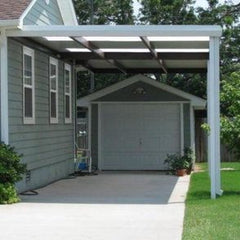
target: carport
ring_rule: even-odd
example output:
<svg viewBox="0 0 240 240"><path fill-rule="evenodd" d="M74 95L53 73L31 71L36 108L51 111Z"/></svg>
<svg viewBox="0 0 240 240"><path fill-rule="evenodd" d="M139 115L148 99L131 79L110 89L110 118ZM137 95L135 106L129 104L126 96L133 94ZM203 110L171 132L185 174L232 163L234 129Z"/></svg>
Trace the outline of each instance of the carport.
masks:
<svg viewBox="0 0 240 240"><path fill-rule="evenodd" d="M5 47L7 44L7 37L28 38L32 41L30 44L39 43L48 48L53 53L60 58L73 60L75 65L96 73L114 73L118 72L127 73L198 73L203 72L207 73L207 95L208 123L211 130L209 135L208 148L208 160L210 165L211 187L211 197L216 199L216 195L221 195L220 172L220 142L219 137L220 133L219 88L219 43L222 32L220 26L150 26L96 26L22 26L21 29L8 29L1 37L2 42L1 59L5 61L7 58L7 52ZM2 79L7 79L7 64L1 64L1 73ZM8 94L1 96L1 102L7 102ZM3 81L1 86L7 89L6 83ZM7 119L4 119L4 126L8 126ZM2 133L2 140L4 140L5 129ZM7 111L1 110L7 115Z"/></svg>

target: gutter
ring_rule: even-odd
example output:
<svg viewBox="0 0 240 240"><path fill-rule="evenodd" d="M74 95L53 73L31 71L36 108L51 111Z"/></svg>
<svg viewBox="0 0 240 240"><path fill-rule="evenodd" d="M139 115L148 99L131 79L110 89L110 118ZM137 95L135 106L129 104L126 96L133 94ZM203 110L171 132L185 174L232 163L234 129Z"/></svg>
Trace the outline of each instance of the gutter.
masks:
<svg viewBox="0 0 240 240"><path fill-rule="evenodd" d="M19 19L13 19L11 20L0 20L0 28L10 29L14 29L18 28L18 27L20 23Z"/></svg>

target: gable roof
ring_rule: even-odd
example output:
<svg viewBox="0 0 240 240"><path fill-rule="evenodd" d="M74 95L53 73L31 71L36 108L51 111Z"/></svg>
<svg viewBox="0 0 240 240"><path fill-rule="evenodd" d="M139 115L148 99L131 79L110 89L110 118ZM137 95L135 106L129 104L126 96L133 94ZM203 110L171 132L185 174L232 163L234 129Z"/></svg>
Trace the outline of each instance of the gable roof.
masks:
<svg viewBox="0 0 240 240"><path fill-rule="evenodd" d="M8 25L6 26L12 25L12 26L16 25L16 28L19 24L21 26L25 17L31 9L35 3L39 0L0 0L0 26ZM57 0L61 14L63 19L64 25L78 25L77 19L75 11L72 0Z"/></svg>
<svg viewBox="0 0 240 240"><path fill-rule="evenodd" d="M77 100L77 106L87 106L90 102L114 92L130 85L137 82L143 82L157 88L173 94L180 97L184 98L190 101L193 107L197 109L205 109L206 105L206 100L183 91L163 83L157 81L149 77L139 74L134 76L117 83L105 88L93 93L86 96Z"/></svg>

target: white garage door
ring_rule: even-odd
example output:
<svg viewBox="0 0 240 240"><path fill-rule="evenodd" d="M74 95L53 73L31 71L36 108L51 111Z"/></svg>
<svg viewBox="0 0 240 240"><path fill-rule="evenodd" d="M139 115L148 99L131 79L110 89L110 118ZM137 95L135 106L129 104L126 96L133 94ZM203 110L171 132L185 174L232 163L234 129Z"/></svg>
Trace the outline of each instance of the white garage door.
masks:
<svg viewBox="0 0 240 240"><path fill-rule="evenodd" d="M100 113L101 121L99 151L100 157L99 155L100 168L103 170L158 170L166 168L163 163L167 153L180 153L180 104L154 104L146 103L142 104L128 103L120 104L108 103L103 105L102 103Z"/></svg>

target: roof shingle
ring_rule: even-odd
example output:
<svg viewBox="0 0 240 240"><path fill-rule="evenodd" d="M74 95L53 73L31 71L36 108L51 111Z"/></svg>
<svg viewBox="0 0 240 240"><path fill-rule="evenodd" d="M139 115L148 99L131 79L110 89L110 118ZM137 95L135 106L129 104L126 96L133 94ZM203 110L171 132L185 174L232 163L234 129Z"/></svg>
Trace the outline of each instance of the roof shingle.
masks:
<svg viewBox="0 0 240 240"><path fill-rule="evenodd" d="M27 7L28 7L32 0L0 0L0 20L8 20L19 19Z"/></svg>

